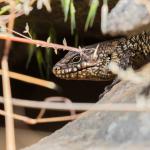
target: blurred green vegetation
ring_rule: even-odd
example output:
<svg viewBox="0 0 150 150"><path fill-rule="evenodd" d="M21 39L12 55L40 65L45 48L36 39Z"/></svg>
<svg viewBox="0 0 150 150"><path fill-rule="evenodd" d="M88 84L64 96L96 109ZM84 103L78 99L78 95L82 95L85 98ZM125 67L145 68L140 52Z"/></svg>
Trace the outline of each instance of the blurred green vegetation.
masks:
<svg viewBox="0 0 150 150"><path fill-rule="evenodd" d="M51 68L52 70L52 51L50 48L46 48L46 50L44 51L42 51L43 48L32 45L29 45L28 48L28 57L26 65L27 70L28 69L31 62L31 60L34 54L36 57L36 58L39 70L40 73L43 78L49 79L50 73ZM75 8L74 1L76 1L77 0L60 0L61 6L62 6L62 10L64 14L64 22L68 22L66 21L70 20L71 35L74 37L74 46L77 47L78 47L78 41L79 39L78 34L76 30L76 9L77 5ZM33 6L35 7L36 6L38 8L36 9L41 9L42 7L46 7L47 10L48 11L49 11L47 8L51 8L51 1L49 0L45 1L39 0L35 0L34 3L31 3L31 1L29 1L15 0L16 4L16 11L18 11L22 9L27 9L23 11L29 13L30 13L33 8ZM89 10L85 24L85 31L87 31L90 26L90 29L93 25L97 10L99 6L99 0L89 0ZM57 41L56 31L55 31L54 27L50 27L49 34L49 36L47 40L48 42L52 42L56 43ZM0 9L0 15L4 15L9 13L10 7L9 3L4 3L4 1ZM27 33L30 38L37 39L36 34L33 29L26 25L26 28L24 33ZM26 31L26 30L30 30L31 31ZM37 4L35 5L32 4Z"/></svg>

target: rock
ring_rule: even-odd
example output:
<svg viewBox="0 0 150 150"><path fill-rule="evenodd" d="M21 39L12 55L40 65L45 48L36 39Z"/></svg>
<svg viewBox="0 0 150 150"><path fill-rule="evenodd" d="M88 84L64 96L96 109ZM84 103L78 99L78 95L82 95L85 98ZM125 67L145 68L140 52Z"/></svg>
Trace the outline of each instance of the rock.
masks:
<svg viewBox="0 0 150 150"><path fill-rule="evenodd" d="M149 149L150 145L150 113L146 112L116 112L95 112L87 111L83 116L72 122L68 124L64 127L30 147L23 149L26 150L71 150L96 150L109 148L114 149L137 149L137 147L140 149ZM141 92L144 93L143 90L144 84L136 84L126 81L121 81L110 90L110 92L106 93L102 99L97 103L111 103L109 102L116 103L135 103ZM150 92L145 92L148 93L150 94Z"/></svg>
<svg viewBox="0 0 150 150"><path fill-rule="evenodd" d="M120 0L117 4L111 11L108 16L108 19L106 32L113 35L116 34L125 34L128 32L137 32L143 30L150 30L150 0L144 0L146 1L138 0Z"/></svg>

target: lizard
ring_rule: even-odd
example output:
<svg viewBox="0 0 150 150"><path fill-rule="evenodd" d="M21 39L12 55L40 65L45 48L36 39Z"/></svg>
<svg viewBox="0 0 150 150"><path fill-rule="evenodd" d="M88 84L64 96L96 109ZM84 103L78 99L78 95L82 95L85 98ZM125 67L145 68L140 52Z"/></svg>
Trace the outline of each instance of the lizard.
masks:
<svg viewBox="0 0 150 150"><path fill-rule="evenodd" d="M84 47L83 46L82 51L85 55L84 55L79 52L73 52L71 51L66 54L59 62L57 62L53 68L53 72L56 77L69 80L87 80L106 81L115 79L116 75L111 72L108 66L109 66L110 62L115 61L118 65L118 66L124 69L131 67L136 70L137 69L138 69L146 63L150 61L150 32L142 32L142 33L135 35L130 36L108 41L101 42L97 44L90 46Z"/></svg>

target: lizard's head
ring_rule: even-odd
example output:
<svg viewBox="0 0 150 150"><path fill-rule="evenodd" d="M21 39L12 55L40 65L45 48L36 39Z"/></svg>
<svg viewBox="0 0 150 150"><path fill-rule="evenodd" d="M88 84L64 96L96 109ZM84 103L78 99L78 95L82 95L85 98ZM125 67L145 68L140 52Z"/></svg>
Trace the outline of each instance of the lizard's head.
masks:
<svg viewBox="0 0 150 150"><path fill-rule="evenodd" d="M106 44L101 44L96 50L96 46L91 47L83 48L83 54L81 54L77 52L68 52L63 59L62 59L58 62L56 64L53 68L53 73L58 77L63 79L74 80L110 80L114 78L114 74L109 70L108 66L110 62L113 58L112 47L114 43L105 43Z"/></svg>

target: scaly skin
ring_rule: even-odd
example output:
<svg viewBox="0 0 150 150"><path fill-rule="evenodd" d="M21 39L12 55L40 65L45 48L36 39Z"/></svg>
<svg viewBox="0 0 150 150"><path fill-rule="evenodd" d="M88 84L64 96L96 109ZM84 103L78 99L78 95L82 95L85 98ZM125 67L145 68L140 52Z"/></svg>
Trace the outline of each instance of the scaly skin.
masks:
<svg viewBox="0 0 150 150"><path fill-rule="evenodd" d="M101 80L99 81L111 80L115 78L115 75L109 70L108 65L109 65L111 61L117 62L117 63L121 68L125 69L130 66L132 66L134 70L139 68L146 63L150 61L150 31L149 33L143 32L143 33L126 38L122 38L111 41L103 42L99 43L99 47L98 44L84 48L83 49L84 55L77 52L68 52L63 59L58 62L53 68L53 73L58 77L63 79L76 80Z"/></svg>

